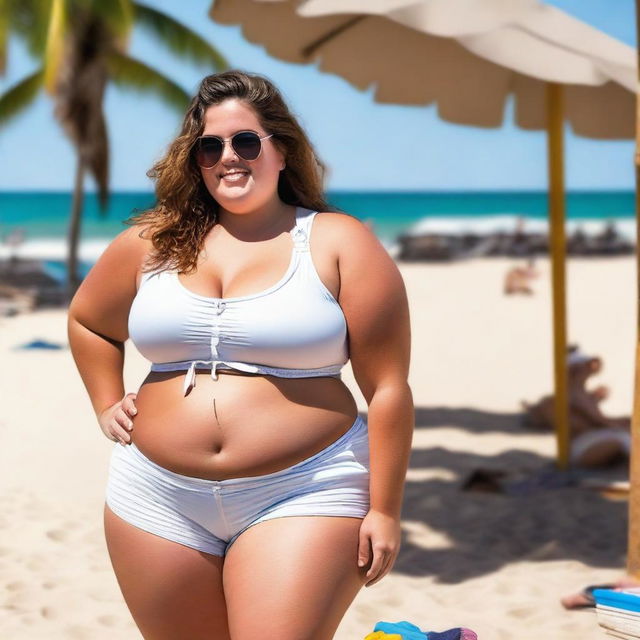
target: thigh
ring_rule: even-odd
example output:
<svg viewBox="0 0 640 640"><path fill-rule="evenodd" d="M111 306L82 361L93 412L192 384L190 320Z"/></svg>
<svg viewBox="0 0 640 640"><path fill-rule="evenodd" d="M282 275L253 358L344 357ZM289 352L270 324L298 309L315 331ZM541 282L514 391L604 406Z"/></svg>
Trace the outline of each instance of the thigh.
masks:
<svg viewBox="0 0 640 640"><path fill-rule="evenodd" d="M202 552L135 527L116 515L105 504L104 517L105 537L110 558L121 590L126 603L145 640L210 640L213 636L218 640L229 640L225 599L222 583L222 568L225 558Z"/></svg>
<svg viewBox="0 0 640 640"><path fill-rule="evenodd" d="M230 631L234 640L253 640L257 638L287 640L331 640L347 609L365 582L368 567L358 568L357 563L359 532L362 518L338 516L286 516L259 522L243 532L229 549L225 557L223 579Z"/></svg>
<svg viewBox="0 0 640 640"><path fill-rule="evenodd" d="M630 434L620 430L610 429L599 429L585 432L575 437L571 444L571 461L576 465L588 467L604 466L616 460L624 454L628 455L630 448Z"/></svg>

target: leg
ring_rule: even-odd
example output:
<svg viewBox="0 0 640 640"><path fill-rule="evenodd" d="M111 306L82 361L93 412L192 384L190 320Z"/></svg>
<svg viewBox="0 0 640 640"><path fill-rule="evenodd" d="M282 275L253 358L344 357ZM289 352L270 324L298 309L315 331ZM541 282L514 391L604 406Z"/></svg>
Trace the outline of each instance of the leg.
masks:
<svg viewBox="0 0 640 640"><path fill-rule="evenodd" d="M222 569L224 558L196 550L135 527L116 515L105 504L104 517L105 535L109 554L117 579L127 605L145 640L209 640L214 637L218 640L230 640L227 623L226 606L222 584Z"/></svg>
<svg viewBox="0 0 640 640"><path fill-rule="evenodd" d="M586 467L596 467L605 466L621 458L630 456L631 438L629 432L619 429L610 428L608 429L598 429L585 432L575 437L571 444L571 459L574 464Z"/></svg>
<svg viewBox="0 0 640 640"><path fill-rule="evenodd" d="M357 566L358 538L362 518L334 516L294 516L276 518L255 524L242 533L230 547L226 556L223 574L223 580L231 633L234 640L331 640L344 614L366 580L365 575L370 565L361 568Z"/></svg>
<svg viewBox="0 0 640 640"><path fill-rule="evenodd" d="M625 453L624 447L616 440L611 440L595 443L581 453L582 454L574 459L574 463L579 466L592 468L603 467L608 465L621 458Z"/></svg>

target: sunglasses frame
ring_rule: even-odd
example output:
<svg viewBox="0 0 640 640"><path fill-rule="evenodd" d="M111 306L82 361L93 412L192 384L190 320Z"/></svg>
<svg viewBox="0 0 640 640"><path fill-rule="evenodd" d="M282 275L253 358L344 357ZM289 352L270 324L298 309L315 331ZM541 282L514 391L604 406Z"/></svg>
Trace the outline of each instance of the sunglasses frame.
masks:
<svg viewBox="0 0 640 640"><path fill-rule="evenodd" d="M203 169L211 169L217 166L220 162L224 153L225 145L229 143L233 151L238 157L247 162L252 162L258 159L262 152L263 146L262 141L272 137L274 133L261 137L255 131L247 130L237 131L232 137L224 138L214 135L204 135L197 138L194 144L194 156L197 156L197 149L203 139L216 139L222 142L222 149L219 160L214 164L210 166L197 165ZM257 156L250 160L243 157L237 151L233 145L233 138L243 133L250 133L257 136L260 143L260 148Z"/></svg>

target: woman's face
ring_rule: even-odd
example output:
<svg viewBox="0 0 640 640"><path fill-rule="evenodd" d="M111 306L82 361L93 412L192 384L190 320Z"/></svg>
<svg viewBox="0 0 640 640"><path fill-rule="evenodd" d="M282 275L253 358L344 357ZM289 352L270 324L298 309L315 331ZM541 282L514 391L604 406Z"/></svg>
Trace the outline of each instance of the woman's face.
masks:
<svg viewBox="0 0 640 640"><path fill-rule="evenodd" d="M251 161L245 160L236 154L229 140L225 143L222 157L217 165L209 169L200 169L205 184L211 195L222 208L234 213L240 213L257 209L276 197L279 174L285 165L285 159L273 142L273 137L261 141L262 149L258 159ZM231 138L238 131L254 131L261 137L268 135L273 132L264 130L252 108L243 101L236 99L227 99L221 103L207 108L205 115L205 125L202 135L215 135L225 139ZM243 171L242 175L224 175L238 169Z"/></svg>

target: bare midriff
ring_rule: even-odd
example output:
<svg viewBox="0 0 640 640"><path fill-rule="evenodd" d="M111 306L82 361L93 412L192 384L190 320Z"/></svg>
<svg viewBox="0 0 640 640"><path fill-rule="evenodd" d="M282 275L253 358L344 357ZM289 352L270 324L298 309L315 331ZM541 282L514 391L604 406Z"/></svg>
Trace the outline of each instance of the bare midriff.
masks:
<svg viewBox="0 0 640 640"><path fill-rule="evenodd" d="M351 427L357 416L357 407L351 391L340 379L332 377L280 378L274 376L249 374L219 369L217 380L212 380L209 369L196 369L196 386L183 396L184 371L150 372L137 392L136 406L138 410L130 439L149 459L170 470L184 475L215 480L262 475L278 471L302 461L320 451L335 441Z"/></svg>

